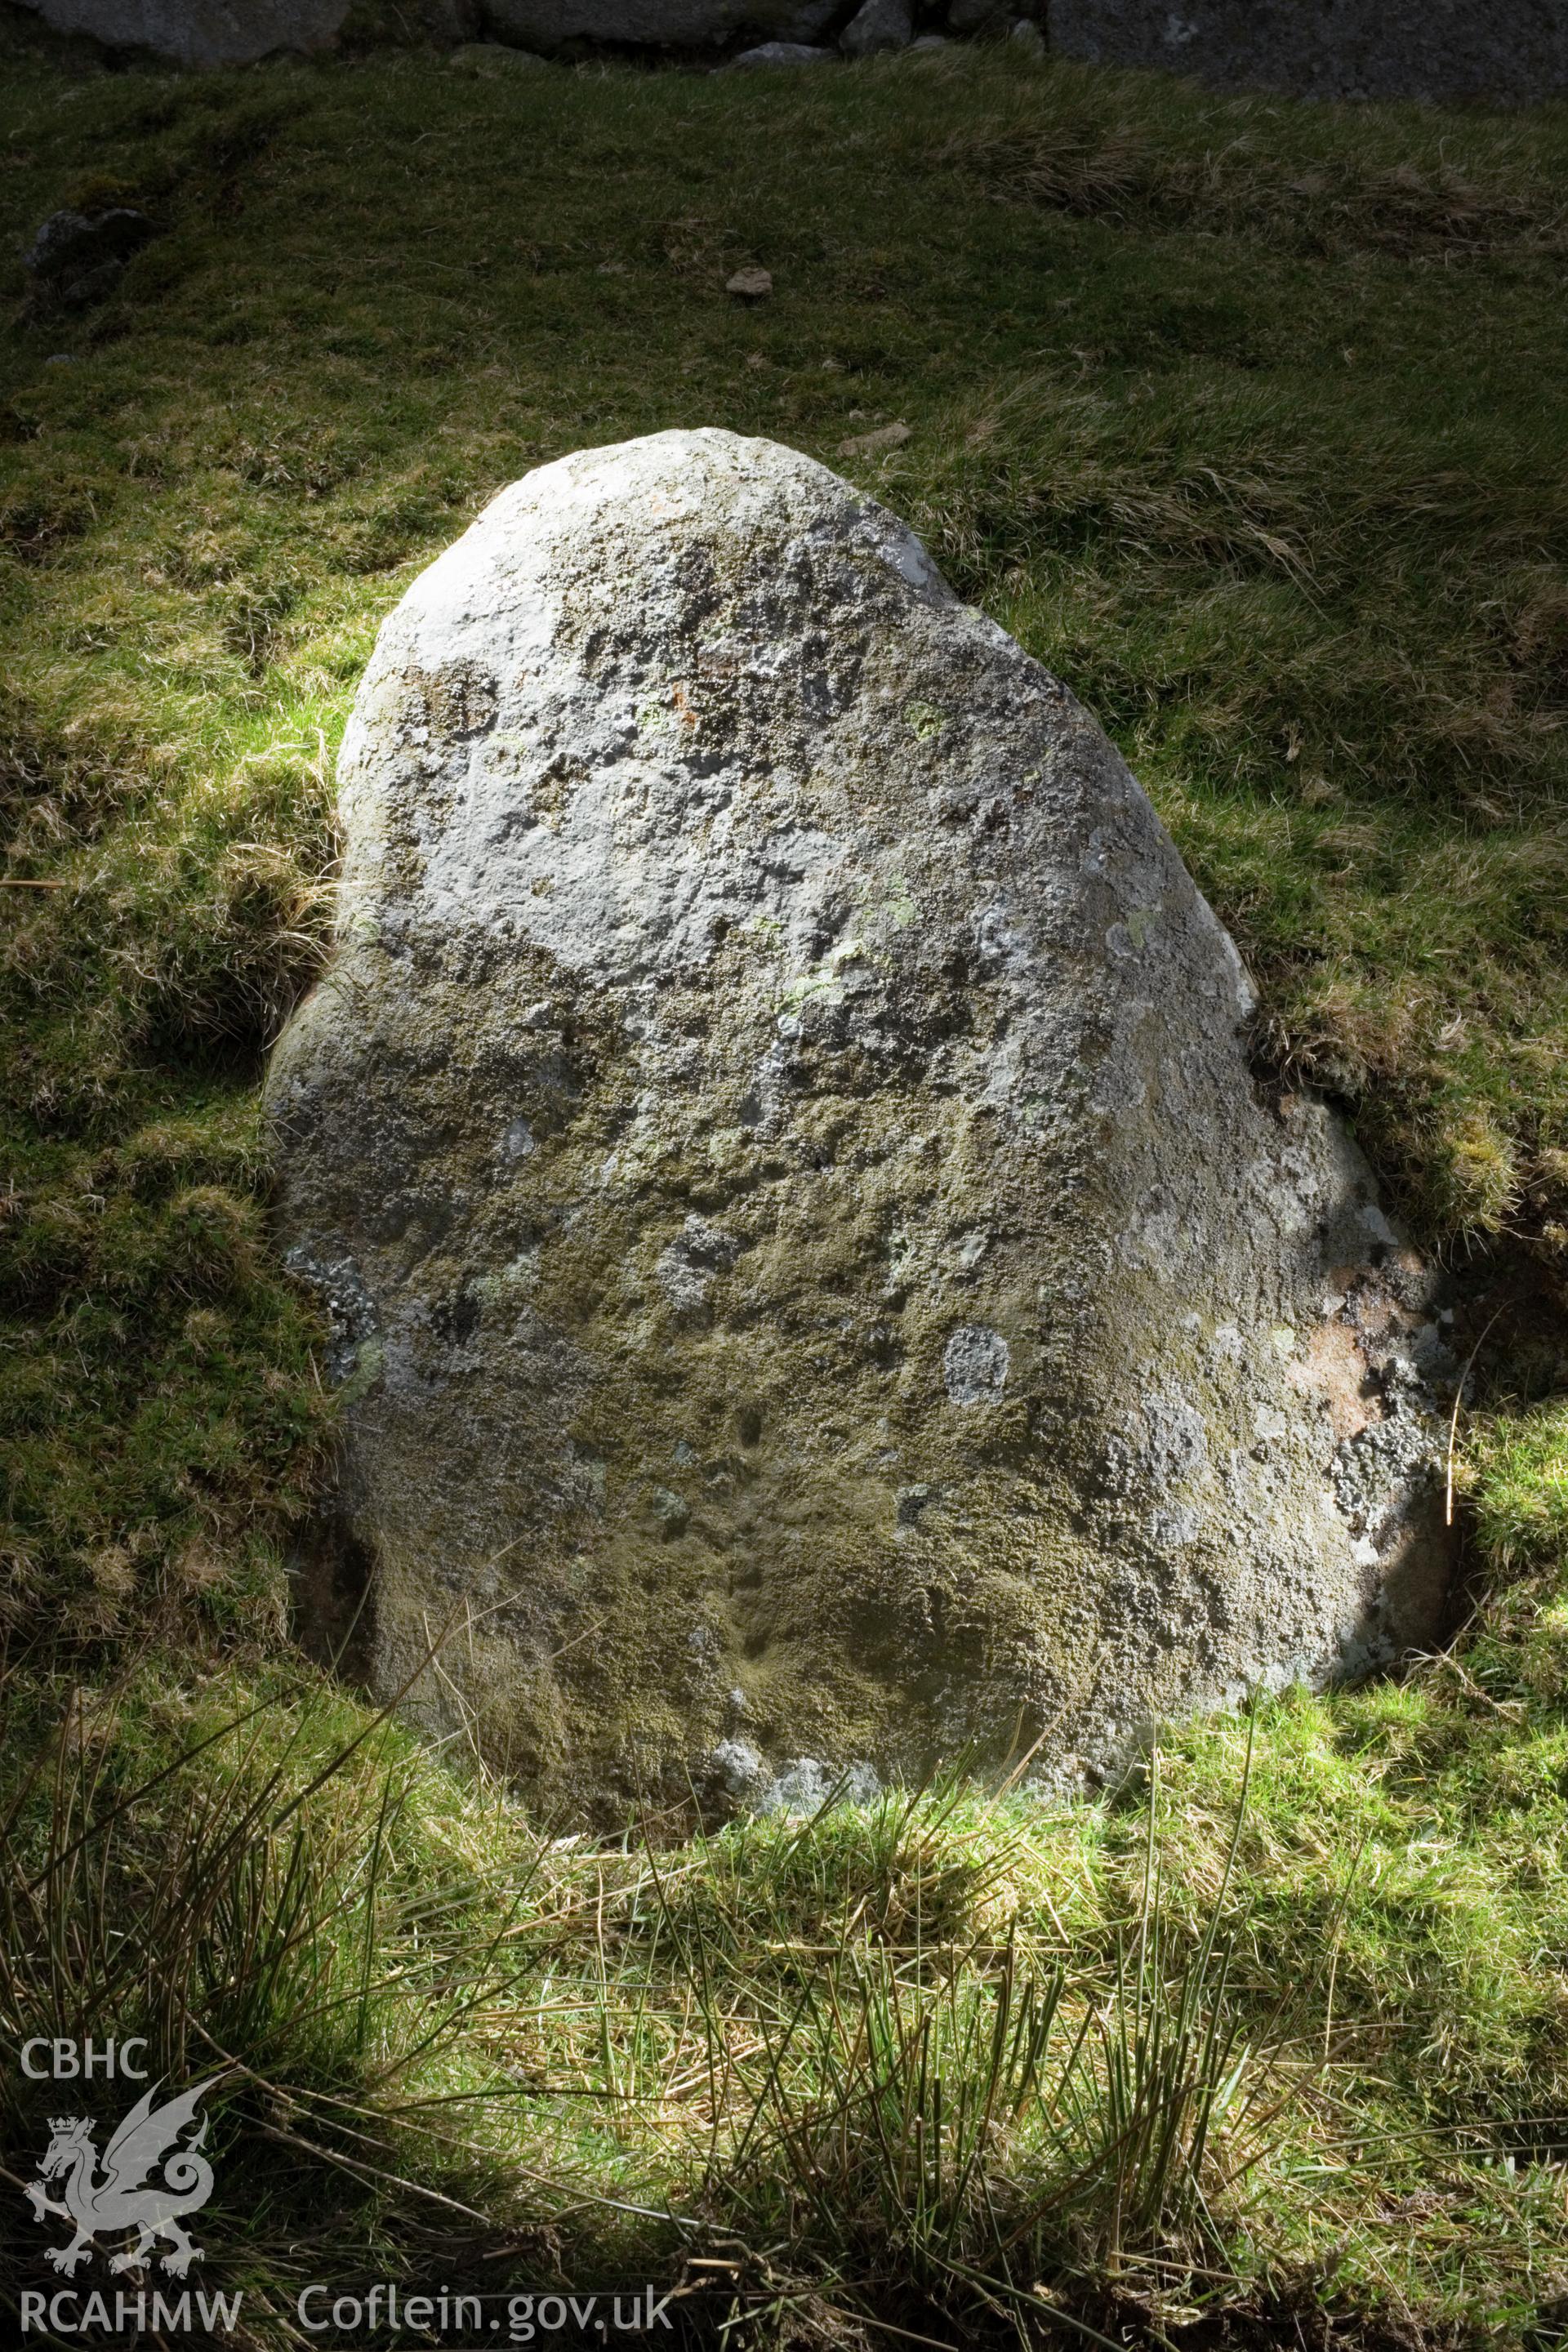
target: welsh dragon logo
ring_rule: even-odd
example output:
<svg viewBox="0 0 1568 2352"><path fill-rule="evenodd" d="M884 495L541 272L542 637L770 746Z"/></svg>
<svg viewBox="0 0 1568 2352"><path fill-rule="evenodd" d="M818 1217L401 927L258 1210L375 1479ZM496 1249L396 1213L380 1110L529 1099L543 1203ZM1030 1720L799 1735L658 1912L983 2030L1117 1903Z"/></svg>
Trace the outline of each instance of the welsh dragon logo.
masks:
<svg viewBox="0 0 1568 2352"><path fill-rule="evenodd" d="M50 2118L51 2138L41 2161L38 2178L24 2189L37 2221L55 2215L74 2224L76 2234L69 2244L46 2249L46 2259L58 2271L70 2276L91 2255L98 2236L135 2231L136 2242L110 2259L111 2273L143 2268L157 2240L167 2240L171 2251L160 2257L162 2269L179 2278L205 2256L182 2227L180 2217L201 2210L211 2195L215 2179L210 2163L200 2153L207 2130L206 2117L184 2148L176 2145L180 2134L194 2119L199 2101L220 2077L215 2075L154 2109L150 2089L119 2125L100 2159L92 2118L69 2116ZM60 2183L58 2198L48 2194L48 2184Z"/></svg>

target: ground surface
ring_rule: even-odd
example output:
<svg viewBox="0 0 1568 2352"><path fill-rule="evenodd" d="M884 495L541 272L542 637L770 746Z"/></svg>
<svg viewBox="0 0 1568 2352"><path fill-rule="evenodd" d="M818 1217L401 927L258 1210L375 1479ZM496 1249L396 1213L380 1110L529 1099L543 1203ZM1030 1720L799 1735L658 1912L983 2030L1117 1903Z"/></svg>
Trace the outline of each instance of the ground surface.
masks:
<svg viewBox="0 0 1568 2352"><path fill-rule="evenodd" d="M20 40L0 90L10 252L58 205L137 205L159 230L94 308L42 313L8 259L0 470L5 1065L10 1846L0 1989L7 2033L147 2019L174 2066L241 2058L221 2121L206 2283L244 2283L255 2341L301 2277L425 2275L481 2255L533 2282L674 2275L685 2258L730 2261L759 2338L850 2342L873 2321L938 2339L1126 2329L1560 2341L1568 2298L1563 2116L1568 2106L1568 1622L1561 1272L1568 1216L1566 902L1568 119L1292 109L963 51L793 79L529 68L476 80L416 54L217 76L90 75ZM1398 1685L1262 1714L1231 1868L1248 1727L1176 1736L1158 1785L1048 1816L969 1798L617 1856L544 1847L500 1795L407 1754L289 1660L280 1552L331 1434L310 1318L269 1256L254 1107L260 1055L325 936L334 741L380 615L500 483L573 446L694 421L774 435L859 478L922 530L956 582L1064 676L1114 731L1261 981L1260 1068L1332 1087L1416 1226L1468 1284L1484 1384L1456 1457L1482 1602L1458 1654ZM6 2086L6 2168L29 2176L58 2092ZM118 1799L265 1696L266 1707L119 1813ZM11 2246L30 2285L43 2241L18 2201ZM743 265L773 278L752 307L724 291Z"/></svg>

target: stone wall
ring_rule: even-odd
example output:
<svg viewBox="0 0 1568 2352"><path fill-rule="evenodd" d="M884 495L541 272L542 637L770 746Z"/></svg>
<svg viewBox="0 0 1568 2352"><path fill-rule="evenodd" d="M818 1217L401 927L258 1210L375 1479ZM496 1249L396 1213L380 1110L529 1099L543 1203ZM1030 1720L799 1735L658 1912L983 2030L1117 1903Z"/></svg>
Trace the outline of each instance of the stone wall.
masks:
<svg viewBox="0 0 1568 2352"><path fill-rule="evenodd" d="M57 32L86 35L113 49L144 50L187 67L247 63L277 49L313 50L332 43L347 12L347 0L258 0L258 5L231 5L231 0L27 0Z"/></svg>
<svg viewBox="0 0 1568 2352"><path fill-rule="evenodd" d="M1050 47L1067 56L1108 64L1170 68L1222 89L1260 89L1310 98L1528 102L1568 91L1568 10L1557 0L1048 0Z"/></svg>
<svg viewBox="0 0 1568 2352"><path fill-rule="evenodd" d="M847 51L900 47L919 33L1005 35L1011 22L1048 14L1048 47L1061 55L1107 64L1173 69L1221 89L1262 89L1313 98L1524 103L1568 91L1568 12L1559 0L879 0L856 16L855 0L402 0L399 20L439 42L467 41L479 33L550 54L617 51L730 52L759 39L817 45L843 35L849 21L878 15L875 38L842 40ZM58 32L90 36L115 51L153 53L188 67L246 63L276 51L330 48L353 23L352 0L22 0ZM765 62L806 61L831 50L796 47Z"/></svg>
<svg viewBox="0 0 1568 2352"><path fill-rule="evenodd" d="M352 0L22 0L58 33L88 37L113 53L151 55L188 68L243 65L281 51L308 54L333 48L353 16ZM479 0L402 0L397 19L410 31L445 44L471 38L480 25Z"/></svg>

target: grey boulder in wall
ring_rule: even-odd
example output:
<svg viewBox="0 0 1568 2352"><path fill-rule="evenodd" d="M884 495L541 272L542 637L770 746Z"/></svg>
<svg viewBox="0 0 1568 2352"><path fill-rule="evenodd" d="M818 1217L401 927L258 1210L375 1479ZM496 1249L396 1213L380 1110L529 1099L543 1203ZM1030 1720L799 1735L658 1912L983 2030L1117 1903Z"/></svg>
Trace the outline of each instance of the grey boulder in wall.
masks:
<svg viewBox="0 0 1568 2352"><path fill-rule="evenodd" d="M1439 102L1539 102L1568 89L1568 15L1555 0L1289 0L1289 5L1260 5L1257 0L1049 0L1049 46L1062 55L1113 64L1172 68L1219 89L1266 89L1321 99L1424 100Z"/></svg>
<svg viewBox="0 0 1568 2352"><path fill-rule="evenodd" d="M349 12L349 0L23 0L58 32L86 34L112 48L144 49L184 66L214 66L248 63L280 49L311 50L333 43Z"/></svg>
<svg viewBox="0 0 1568 2352"><path fill-rule="evenodd" d="M352 0L21 0L58 31L89 36L111 50L145 51L187 68L247 64L279 52L309 53L333 47L349 19ZM470 38L479 26L479 0L401 0L388 12L388 22L405 39L416 37L447 46Z"/></svg>
<svg viewBox="0 0 1568 2352"><path fill-rule="evenodd" d="M517 482L416 583L383 628L342 746L345 865L335 963L279 1043L269 1080L283 1247L331 1313L344 1434L342 1476L315 1551L370 1562L369 1678L434 1735L466 1727L493 1761L552 1800L602 1815L641 1796L815 1773L912 1773L968 1746L1061 1782L1114 1768L1152 1720L1395 1658L1438 1625L1448 1571L1430 1384L1447 1370L1426 1273L1386 1218L1348 1132L1320 1101L1260 1092L1244 1050L1250 989L1237 953L1115 750L1066 688L950 590L904 525L815 462L769 442L692 430L577 454Z"/></svg>
<svg viewBox="0 0 1568 2352"><path fill-rule="evenodd" d="M743 38L813 44L840 12L841 0L485 0L485 21L497 37L549 54L580 48L619 46L695 50L721 47Z"/></svg>

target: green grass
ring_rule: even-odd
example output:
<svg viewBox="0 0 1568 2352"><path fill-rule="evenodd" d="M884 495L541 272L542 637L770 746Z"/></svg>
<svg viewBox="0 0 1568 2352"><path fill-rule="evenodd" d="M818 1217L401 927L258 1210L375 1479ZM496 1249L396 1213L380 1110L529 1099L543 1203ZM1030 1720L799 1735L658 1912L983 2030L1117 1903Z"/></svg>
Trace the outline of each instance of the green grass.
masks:
<svg viewBox="0 0 1568 2352"><path fill-rule="evenodd" d="M1474 1647L1403 1685L1321 1702L1296 1695L1173 1737L1144 1777L1100 1804L1044 1805L951 1785L798 1822L749 1822L686 1841L552 1839L495 1786L465 1781L305 1669L191 1681L165 1659L85 1690L23 1674L6 1684L0 2030L13 2049L32 2034L148 2034L176 2080L211 2077L221 2190L205 2217L208 2289L245 2289L248 2344L282 2343L293 2295L310 2278L398 2277L414 2292L472 2272L501 2285L701 2284L688 2319L704 2342L730 2317L742 2344L826 2347L902 2328L938 2342L1178 2341L1215 2313L1239 2341L1286 2340L1307 2310L1344 2342L1550 2344L1568 2224L1568 1683L1534 1674L1524 1696ZM6 2164L26 2178L61 2094L6 2074L0 2093ZM0 2233L12 2276L31 2281L40 2241L18 2205ZM1512 1591L1514 1612L1563 1617L1561 1570Z"/></svg>
<svg viewBox="0 0 1568 2352"><path fill-rule="evenodd" d="M230 2052L210 2283L246 2282L257 2342L281 2340L289 2284L330 2261L422 2279L480 2249L526 2281L677 2275L694 2258L740 2299L737 2343L1063 2340L1058 2308L1106 2335L1550 2345L1568 2316L1568 1458L1562 1311L1568 1235L1568 110L1507 119L1209 100L1183 88L968 50L796 79L556 69L476 80L416 54L201 77L82 73L10 23L0 97L8 252L59 204L141 202L161 229L96 310L40 317L12 260L0 285L0 779L9 847L0 901L6 1520L0 1600L12 1641L3 2034L145 2021L195 2067ZM914 521L956 581L1069 681L1120 740L1260 979L1259 1061L1336 1093L1418 1231L1506 1306L1458 1466L1482 1596L1460 1648L1406 1681L1173 1733L1155 1784L1049 1812L967 1791L614 1850L552 1843L502 1795L421 1756L291 1659L282 1558L331 1437L311 1315L269 1255L255 1091L267 1041L321 958L331 899L332 753L375 627L414 574L507 479L572 446L692 422L769 434L825 456ZM31 2169L39 2116L7 2091L5 2165ZM742 309L723 280L749 261L773 271L772 300ZM897 420L909 441L858 461L839 445Z"/></svg>

